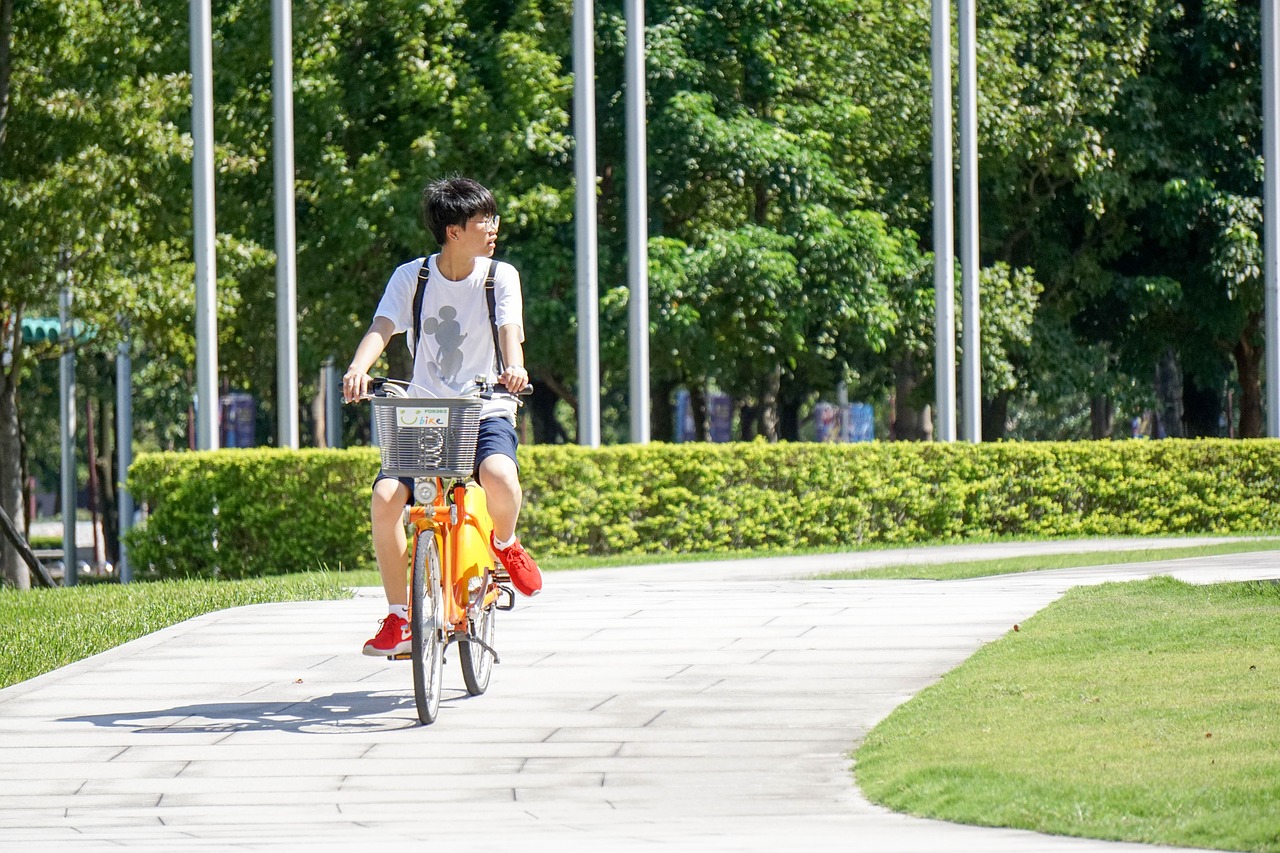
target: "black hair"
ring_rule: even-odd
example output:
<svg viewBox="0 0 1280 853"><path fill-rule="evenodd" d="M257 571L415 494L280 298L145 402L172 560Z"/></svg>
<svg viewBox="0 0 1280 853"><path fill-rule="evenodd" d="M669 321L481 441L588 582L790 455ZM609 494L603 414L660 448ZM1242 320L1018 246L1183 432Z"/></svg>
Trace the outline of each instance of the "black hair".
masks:
<svg viewBox="0 0 1280 853"><path fill-rule="evenodd" d="M492 216L496 214L496 203L490 190L473 179L454 176L430 182L424 189L421 198L423 222L438 244L443 247L446 241L446 230L449 225L465 226L473 216Z"/></svg>

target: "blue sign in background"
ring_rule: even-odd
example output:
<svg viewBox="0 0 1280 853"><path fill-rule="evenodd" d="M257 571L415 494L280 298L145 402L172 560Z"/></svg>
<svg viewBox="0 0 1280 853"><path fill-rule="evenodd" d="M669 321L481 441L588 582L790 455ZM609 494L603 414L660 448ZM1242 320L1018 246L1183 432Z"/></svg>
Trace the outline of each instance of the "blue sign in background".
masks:
<svg viewBox="0 0 1280 853"><path fill-rule="evenodd" d="M220 446L224 448L246 448L256 446L256 401L253 395L241 392L233 392L222 396L220 400Z"/></svg>

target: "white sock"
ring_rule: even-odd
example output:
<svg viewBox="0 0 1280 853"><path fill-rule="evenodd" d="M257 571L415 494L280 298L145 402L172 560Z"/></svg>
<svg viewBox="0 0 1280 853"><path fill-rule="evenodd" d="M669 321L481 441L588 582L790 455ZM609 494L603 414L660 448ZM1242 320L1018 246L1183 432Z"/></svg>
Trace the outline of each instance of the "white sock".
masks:
<svg viewBox="0 0 1280 853"><path fill-rule="evenodd" d="M408 605L397 605L393 604L389 606L389 615L396 615L403 619L407 619L408 613Z"/></svg>
<svg viewBox="0 0 1280 853"><path fill-rule="evenodd" d="M515 543L518 537L514 534L507 541L498 540L495 535L495 545L498 550L505 550Z"/></svg>

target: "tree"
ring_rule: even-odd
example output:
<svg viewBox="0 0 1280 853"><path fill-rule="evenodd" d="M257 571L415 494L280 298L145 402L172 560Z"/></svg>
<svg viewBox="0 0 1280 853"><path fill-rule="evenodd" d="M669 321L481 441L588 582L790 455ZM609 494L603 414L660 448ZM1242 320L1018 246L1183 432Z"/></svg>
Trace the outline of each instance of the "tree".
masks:
<svg viewBox="0 0 1280 853"><path fill-rule="evenodd" d="M419 192L430 179L453 173L469 174L493 188L503 217L499 254L520 267L526 295L526 325L531 329L563 329L573 317L565 296L573 293L571 151L568 104L572 84L565 70L570 16L569 4L536 0L466 4L451 0L366 2L325 2L298 9L294 30L295 144L297 207L298 349L302 380L308 384L325 357L345 364L369 320L393 268L434 249L419 219ZM240 2L222 5L215 23L216 121L221 166L218 187L218 224L240 248L245 261L235 275L240 301L221 355L227 381L263 399L264 421L274 420L275 348L274 209L272 199L271 83L268 4ZM563 388L564 369L572 365L572 344L550 332L530 335L527 356L540 388ZM402 376L408 369L408 349L394 344L387 352L389 371Z"/></svg>
<svg viewBox="0 0 1280 853"><path fill-rule="evenodd" d="M890 227L883 215L871 209L861 142L874 133L866 112L849 97L849 65L857 53L854 4L840 0L778 4L750 1L730 5L708 3L651 5L648 34L650 143L654 341L652 359L662 399L672 382L686 383L694 394L711 381L744 400L743 430L778 439L815 382L829 388L846 376L848 365L885 346L899 315L889 299L894 277L911 276L916 236ZM621 100L611 95L601 113L602 221L616 242L600 256L608 278L621 281L624 163ZM611 14L603 26L602 79L621 80L622 22Z"/></svg>
<svg viewBox="0 0 1280 853"><path fill-rule="evenodd" d="M1118 243L1113 267L1118 278L1135 283L1123 290L1126 315L1145 318L1140 328L1125 328L1122 339L1145 337L1152 366L1167 351L1175 352L1183 375L1183 401L1189 434L1218 435L1222 390L1233 369L1241 391L1239 435L1251 438L1262 434L1261 364L1263 299L1261 268L1261 110L1257 95L1261 81L1259 11L1256 6L1209 0L1202 2L1162 3L1158 26L1153 33L1150 62L1142 77L1127 85L1105 140L1116 152L1116 168L1095 186L1097 195L1106 202L1109 225L1129 238Z"/></svg>
<svg viewBox="0 0 1280 853"><path fill-rule="evenodd" d="M1042 410L1056 408L1065 400L1090 399L1099 414L1109 410L1129 380L1125 370L1135 366L1104 355L1108 348L1081 321L1092 294L1108 292L1114 279L1106 267L1116 236L1098 220L1105 208L1094 189L1112 172L1114 153L1102 140L1111 117L1123 109L1118 103L1125 85L1137 78L1147 57L1157 4L1151 0L1112 0L1084 5L1038 0L1010 0L981 7L980 71L985 99L980 101L983 263L1003 263L1014 269L1034 269L1039 295L1029 344L1015 348L1011 380L985 389L984 433L990 438L1003 435L1011 404L1030 399ZM984 296L984 308L1001 304Z"/></svg>
<svg viewBox="0 0 1280 853"><path fill-rule="evenodd" d="M172 247L176 224L171 213L174 184L171 165L182 158L186 146L173 114L184 99L184 80L162 71L164 50L155 36L161 14L137 1L114 5L109 12L98 4L26 3L16 7L6 0L0 10L0 252L0 343L6 356L0 374L0 504L20 528L26 523L21 493L24 454L17 391L30 366L21 333L21 318L31 311L47 314L55 310L59 286L70 286L75 296L75 314L98 330L93 346L110 350L119 338L119 316L131 317L138 331L166 329L172 321L170 294L184 269L183 254ZM0 552L5 582L23 588L29 585L28 571L6 544Z"/></svg>

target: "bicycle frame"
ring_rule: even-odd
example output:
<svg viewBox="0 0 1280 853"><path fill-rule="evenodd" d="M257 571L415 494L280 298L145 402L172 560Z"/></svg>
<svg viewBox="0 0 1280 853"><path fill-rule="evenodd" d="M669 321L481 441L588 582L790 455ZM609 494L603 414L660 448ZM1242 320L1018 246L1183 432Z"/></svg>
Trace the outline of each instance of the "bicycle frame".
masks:
<svg viewBox="0 0 1280 853"><path fill-rule="evenodd" d="M413 661L414 697L420 721L425 725L435 721L439 709L445 648L457 642L467 693L473 697L486 692L493 664L500 662L494 647L495 611L514 609L515 592L506 584L511 580L491 549L493 525L483 488L470 480L475 448L462 442L474 441L482 401L493 388L477 379L476 394L462 398L411 398L401 392L374 396L374 425L379 437L384 470L395 476L415 476L415 497L425 482L435 486L430 502L424 492L419 498L425 503L406 506L403 521L408 530L408 590L412 651L395 657ZM380 380L376 392L389 385L389 380Z"/></svg>
<svg viewBox="0 0 1280 853"><path fill-rule="evenodd" d="M441 584L444 592L446 643L458 642L468 636L468 619L485 607L497 603L503 592L497 581L497 564L489 546L492 524L484 491L479 485L455 481L446 489L441 478L435 478L437 489L432 506L415 505L405 508L412 534L409 538L409 565L413 566L418 533L429 530L434 532L441 557Z"/></svg>

